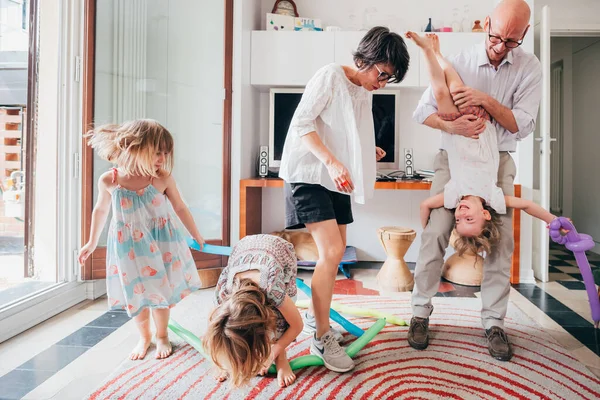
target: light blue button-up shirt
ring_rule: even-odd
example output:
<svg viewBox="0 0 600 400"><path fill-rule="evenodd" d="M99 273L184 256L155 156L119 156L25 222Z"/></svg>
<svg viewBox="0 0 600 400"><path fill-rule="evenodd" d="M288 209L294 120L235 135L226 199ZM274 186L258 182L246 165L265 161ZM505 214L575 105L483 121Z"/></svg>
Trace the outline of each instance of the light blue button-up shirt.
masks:
<svg viewBox="0 0 600 400"><path fill-rule="evenodd" d="M510 51L497 69L489 62L485 48L485 41L462 51L458 54L447 58L459 74L465 85L488 94L513 112L518 128L517 133L511 133L494 120L498 138L498 151L516 151L516 141L523 139L534 131L541 98L542 71L540 62L535 55L526 52L519 47ZM437 112L437 104L430 85L423 94L413 116L415 121L422 124L430 115ZM446 149L446 143L449 135L442 135L441 149Z"/></svg>

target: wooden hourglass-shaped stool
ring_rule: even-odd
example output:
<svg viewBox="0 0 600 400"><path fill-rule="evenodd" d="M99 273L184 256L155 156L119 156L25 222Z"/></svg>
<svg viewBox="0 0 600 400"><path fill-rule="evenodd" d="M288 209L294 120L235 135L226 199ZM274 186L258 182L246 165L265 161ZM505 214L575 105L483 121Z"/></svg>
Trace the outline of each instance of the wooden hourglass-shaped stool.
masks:
<svg viewBox="0 0 600 400"><path fill-rule="evenodd" d="M382 227L378 229L379 239L387 255L387 257L377 276L378 283L381 289L387 291L399 292L412 290L414 283L414 278L403 258L416 236L416 232L412 229L408 228L392 227Z"/></svg>
<svg viewBox="0 0 600 400"><path fill-rule="evenodd" d="M449 257L444 265L442 275L445 279L453 283L468 286L480 286L483 275L483 258L470 251L469 251L460 256L456 253ZM459 237L453 229L450 239L450 244L454 247L455 240Z"/></svg>

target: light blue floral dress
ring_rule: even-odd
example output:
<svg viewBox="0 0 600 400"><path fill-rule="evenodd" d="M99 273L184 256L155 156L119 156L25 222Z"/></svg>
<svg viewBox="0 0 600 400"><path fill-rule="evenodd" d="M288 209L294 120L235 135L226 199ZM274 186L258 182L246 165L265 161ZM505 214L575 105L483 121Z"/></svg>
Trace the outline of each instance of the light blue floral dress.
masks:
<svg viewBox="0 0 600 400"><path fill-rule="evenodd" d="M183 230L178 227L176 218L166 196L158 191L152 183L145 188L135 191L129 190L117 185L112 194L112 211L113 215L108 234L107 251L107 292L110 309L125 309L129 316L133 317L146 307L155 308L170 308L193 291L200 288L200 281L193 258L184 236ZM113 168L113 183L117 183L117 170Z"/></svg>

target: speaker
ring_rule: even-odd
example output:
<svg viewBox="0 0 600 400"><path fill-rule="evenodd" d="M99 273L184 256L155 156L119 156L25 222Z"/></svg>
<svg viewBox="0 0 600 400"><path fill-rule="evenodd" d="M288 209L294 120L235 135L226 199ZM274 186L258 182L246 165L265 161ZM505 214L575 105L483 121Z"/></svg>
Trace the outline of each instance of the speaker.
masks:
<svg viewBox="0 0 600 400"><path fill-rule="evenodd" d="M261 177L266 177L268 174L268 158L269 160L268 151L268 146L260 146L259 153L259 167L258 169L260 178Z"/></svg>
<svg viewBox="0 0 600 400"><path fill-rule="evenodd" d="M413 177L414 175L414 164L413 153L412 148L404 148L404 160L405 176L408 177Z"/></svg>

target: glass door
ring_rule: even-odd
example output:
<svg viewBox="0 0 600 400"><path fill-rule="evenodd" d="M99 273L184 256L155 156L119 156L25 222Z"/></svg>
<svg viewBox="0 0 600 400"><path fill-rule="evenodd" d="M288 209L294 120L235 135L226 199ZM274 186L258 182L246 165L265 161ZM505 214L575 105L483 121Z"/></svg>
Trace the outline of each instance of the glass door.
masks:
<svg viewBox="0 0 600 400"><path fill-rule="evenodd" d="M229 153L228 144L231 90L227 91L226 76L230 85L231 68L226 75L226 66L231 64L231 56L226 57L226 42L231 39L232 24L226 30L226 9L232 10L232 0L186 0L170 1L148 0L96 0L94 6L93 28L87 30L94 35L95 46L93 54L88 57L88 90L83 94L89 111L83 119L87 129L99 124L117 123L140 118L156 119L173 134L175 142L175 164L173 173L180 190L203 236L212 244L228 244L229 184ZM112 167L92 153L89 148L84 148L84 185L87 189L83 203L84 236L83 240L87 240L92 209L97 197L96 183L100 175ZM87 279L100 279L105 277L105 252L107 224L97 249L84 269L83 276ZM198 269L220 267L222 263L221 258L195 253ZM199 15L210 16L198 21Z"/></svg>
<svg viewBox="0 0 600 400"><path fill-rule="evenodd" d="M80 120L78 108L68 104L78 104L78 83L74 81L74 57L79 39L76 10L72 13L68 2L29 0L0 1L0 342L85 298L85 289L69 293L70 301L57 298L77 286L73 253L77 246L75 226L80 215L72 209L78 206L78 185L72 155L78 144L72 129L72 122Z"/></svg>
<svg viewBox="0 0 600 400"><path fill-rule="evenodd" d="M36 183L27 178L35 177L35 171L30 170L36 166L46 169L56 167L56 152L52 155L41 154L35 151L34 133L28 122L34 114L28 113L28 109L40 105L34 93L28 93L28 76L39 78L39 70L34 66L30 69L28 65L28 56L30 49L30 39L35 39L37 32L28 30L29 9L27 0L0 2L0 79L2 86L0 93L0 254L0 307L12 304L34 293L48 288L57 283L56 265L45 265L35 262L33 255L35 232L35 194L31 192ZM55 134L49 132L43 139L44 144L56 149L57 142ZM52 73L51 59L37 66L44 68L44 73ZM46 229L55 229L55 222L47 220L39 223ZM56 189L51 189L47 194L56 197ZM36 156L37 160L29 159Z"/></svg>

